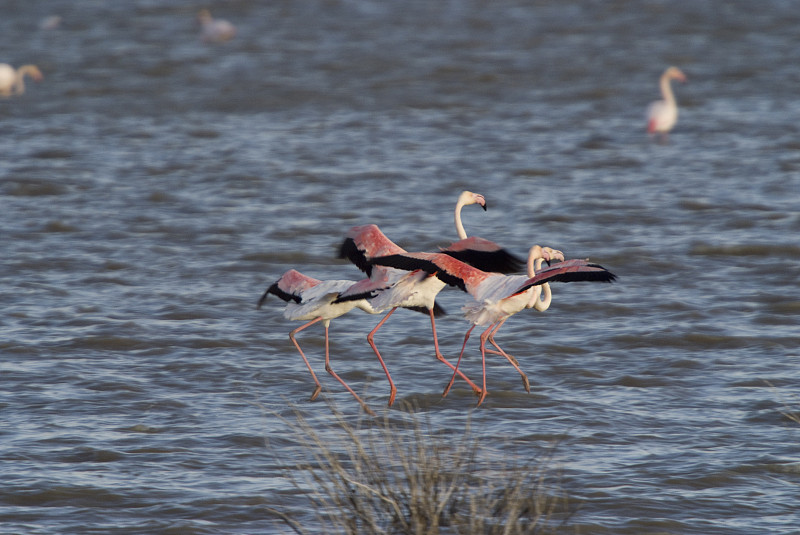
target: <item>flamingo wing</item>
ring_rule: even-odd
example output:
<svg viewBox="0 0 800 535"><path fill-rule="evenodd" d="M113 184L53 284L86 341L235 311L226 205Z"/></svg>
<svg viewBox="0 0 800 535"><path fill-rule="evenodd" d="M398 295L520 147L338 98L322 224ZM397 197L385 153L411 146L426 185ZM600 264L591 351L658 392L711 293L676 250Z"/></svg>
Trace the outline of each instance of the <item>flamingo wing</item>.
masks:
<svg viewBox="0 0 800 535"><path fill-rule="evenodd" d="M379 257L372 259L371 263L408 271L415 271L420 270L437 277L443 282L449 285L458 287L464 291L467 291L464 280L439 266L434 259L438 255L435 253L411 253L409 254L398 254ZM453 259L455 261L461 263L457 260ZM465 266L469 267L466 263Z"/></svg>
<svg viewBox="0 0 800 535"><path fill-rule="evenodd" d="M293 301L299 304L303 299L303 294L310 288L319 285L322 281L305 275L292 268L284 273L281 277L266 290L257 303L257 308L261 308L270 293L287 302Z"/></svg>
<svg viewBox="0 0 800 535"><path fill-rule="evenodd" d="M559 264L543 269L532 278L529 279L517 288L515 294L521 293L534 286L550 282L574 282L578 281L599 282L605 282L610 283L617 279L616 275L606 269L598 264L588 262L587 260L574 259L558 263Z"/></svg>
<svg viewBox="0 0 800 535"><path fill-rule="evenodd" d="M525 265L523 261L494 242L480 237L471 237L458 241L443 249L442 253L446 254L478 269L485 272L512 273L520 271Z"/></svg>
<svg viewBox="0 0 800 535"><path fill-rule="evenodd" d="M374 257L404 253L405 251L384 235L377 225L371 224L351 228L340 247L339 258L345 258L349 260L369 276L371 272L371 267L369 260Z"/></svg>
<svg viewBox="0 0 800 535"><path fill-rule="evenodd" d="M390 287L388 283L380 279L366 278L353 284L339 294L334 302L337 303L365 299L371 299L375 297L379 291L384 290Z"/></svg>

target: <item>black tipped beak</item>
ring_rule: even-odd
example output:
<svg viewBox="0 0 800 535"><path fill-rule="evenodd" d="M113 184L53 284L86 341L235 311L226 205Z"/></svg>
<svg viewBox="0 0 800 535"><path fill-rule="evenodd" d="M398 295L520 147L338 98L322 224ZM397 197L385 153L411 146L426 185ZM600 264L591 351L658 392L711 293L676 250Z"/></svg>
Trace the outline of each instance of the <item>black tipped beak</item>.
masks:
<svg viewBox="0 0 800 535"><path fill-rule="evenodd" d="M487 205L484 201L484 204L482 206L483 210L486 211L487 211Z"/></svg>
<svg viewBox="0 0 800 535"><path fill-rule="evenodd" d="M549 268L551 265L551 263L550 259L547 259L545 260Z"/></svg>

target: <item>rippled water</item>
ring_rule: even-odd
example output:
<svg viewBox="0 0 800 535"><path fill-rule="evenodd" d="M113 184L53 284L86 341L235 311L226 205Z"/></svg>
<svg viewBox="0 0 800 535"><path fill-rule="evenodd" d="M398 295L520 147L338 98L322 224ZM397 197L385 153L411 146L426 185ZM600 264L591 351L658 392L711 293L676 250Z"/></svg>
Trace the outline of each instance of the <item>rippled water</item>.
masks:
<svg viewBox="0 0 800 535"><path fill-rule="evenodd" d="M398 404L413 402L444 435L460 436L468 419L488 458L530 459L557 443L553 467L576 509L564 533L797 534L800 526L800 425L784 414L800 411L800 284L800 167L798 13L794 2L572 2L219 2L208 7L240 28L235 40L215 47L199 42L194 3L142 1L132 2L7 2L0 23L0 61L38 64L46 77L20 97L0 100L0 235L0 305L0 533L285 533L291 530L270 511L279 507L315 530L307 499L286 478L309 454L276 415L304 414L320 431L337 436L329 405L307 401L314 384L286 333L299 324L284 321L277 299L257 312L254 302L290 266L318 278L360 278L357 269L333 257L344 233L352 225L373 222L406 249L428 250L454 240L451 209L463 188L486 194L490 210L464 209L466 230L502 243L522 256L534 242L600 262L620 276L616 285L559 285L547 313L522 312L507 322L497 340L519 359L533 386L527 395L515 370L495 357L488 362L489 395L480 409L463 383L442 400L448 370L434 359L426 318L398 311L376 337L398 388ZM331 323L332 365L378 413L386 411L387 383L364 337L379 319L354 312ZM657 77L668 64L680 65L690 80L676 88L682 116L668 141L644 135L643 109L658 96ZM352 423L362 419L357 403L323 370L323 329L314 326L298 336L325 387L324 394ZM455 357L468 324L458 314L464 295L447 289L440 302L451 313L438 323L444 354ZM481 376L476 340L462 367L473 379ZM63 17L57 30L38 30L40 20L55 13Z"/></svg>

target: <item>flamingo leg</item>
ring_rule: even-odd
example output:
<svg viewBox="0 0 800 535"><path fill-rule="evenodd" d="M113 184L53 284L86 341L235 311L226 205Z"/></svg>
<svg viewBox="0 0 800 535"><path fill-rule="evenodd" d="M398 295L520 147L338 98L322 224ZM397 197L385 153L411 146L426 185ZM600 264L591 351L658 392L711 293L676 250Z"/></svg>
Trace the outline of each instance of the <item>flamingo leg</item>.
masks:
<svg viewBox="0 0 800 535"><path fill-rule="evenodd" d="M341 383L355 398L369 415L374 416L376 415L355 392L335 373L330 365L329 358L329 347L328 326L326 323L325 328L325 367L326 371Z"/></svg>
<svg viewBox="0 0 800 535"><path fill-rule="evenodd" d="M314 401L320 392L322 387L309 363L308 359L307 359L295 338L295 335L299 332L323 319L319 317L293 330L289 333L289 337L296 347L308 368L317 386L311 396L310 401ZM327 333L326 335L326 341L327 339Z"/></svg>
<svg viewBox="0 0 800 535"><path fill-rule="evenodd" d="M481 393L481 389L476 385L465 375L459 370L457 366L452 365L442 354L439 349L438 340L435 324L433 309L429 309L435 349L437 359L444 363L449 367L470 385L474 393L479 394Z"/></svg>
<svg viewBox="0 0 800 535"><path fill-rule="evenodd" d="M483 386L483 390L477 405L479 407L485 398L487 393L486 382L486 366L485 362L486 360L485 356L486 350L486 342L490 335L492 331L496 328L497 324L492 324L480 335L481 342L480 346L482 355Z"/></svg>
<svg viewBox="0 0 800 535"><path fill-rule="evenodd" d="M530 384L527 376L521 369L518 362L514 357L507 353L498 345L494 339L494 337L499 329L508 318L505 318L500 321L488 335L488 341L499 351L494 351L490 349L485 350L488 352L503 355L521 375L523 385L527 392L530 393Z"/></svg>
<svg viewBox="0 0 800 535"><path fill-rule="evenodd" d="M388 406L392 406L395 398L397 389L396 388L389 373L388 369L383 360L373 340L375 334L397 308L396 306L386 314L371 332L367 335L367 339L382 366L390 385L390 397L388 402Z"/></svg>
<svg viewBox="0 0 800 535"><path fill-rule="evenodd" d="M474 323L466 333L460 354L458 360L456 364L456 369L457 369L461 361L465 348L467 342L470 336L471 332L474 329L475 325ZM456 372L455 369L451 378L442 395L442 397L445 397L454 383Z"/></svg>

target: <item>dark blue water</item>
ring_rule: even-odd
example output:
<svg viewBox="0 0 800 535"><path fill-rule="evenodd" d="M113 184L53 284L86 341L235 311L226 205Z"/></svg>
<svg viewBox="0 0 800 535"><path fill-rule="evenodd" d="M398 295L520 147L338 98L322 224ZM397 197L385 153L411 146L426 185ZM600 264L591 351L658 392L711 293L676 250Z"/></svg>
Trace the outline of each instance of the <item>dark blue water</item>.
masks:
<svg viewBox="0 0 800 535"><path fill-rule="evenodd" d="M46 78L17 97L0 100L0 305L0 533L289 533L274 509L288 511L311 532L320 531L308 497L291 480L311 455L290 423L301 413L338 448L348 441L332 414L330 402L355 426L365 418L351 396L324 370L323 328L314 326L297 336L325 387L319 402L307 402L314 383L286 334L300 324L285 321L278 299L254 309L260 293L290 267L317 278L361 278L357 269L334 256L349 226L374 222L404 248L427 251L455 240L451 211L461 189L485 194L490 209L464 208L466 231L497 241L522 256L534 242L599 262L620 276L616 285L559 285L548 312L524 311L508 321L496 338L530 377L533 392L525 393L516 371L498 356L488 359L488 397L480 408L462 382L444 399L440 398L450 373L434 359L427 318L407 311L397 312L376 337L398 389L398 407L412 402L442 436L462 436L468 419L487 465L480 475L501 482L491 463L527 461L556 445L548 466L575 508L564 533L799 534L800 425L789 416L800 413L800 241L800 167L798 13L793 2L624 3L460 2L353 2L224 2L203 6L182 2L6 2L0 22L0 62L37 64ZM389 386L364 337L380 318L355 312L331 324L331 364L377 413L385 413ZM657 77L671 63L685 71L689 82L675 87L682 114L668 139L647 138L643 110L658 96ZM450 314L437 322L443 353L455 359L468 324L458 314L466 296L448 288L439 299ZM221 45L203 44L194 17L200 7L237 24L237 38ZM472 341L462 364L465 374L480 380L478 339ZM57 29L37 28L49 14L63 17Z"/></svg>

